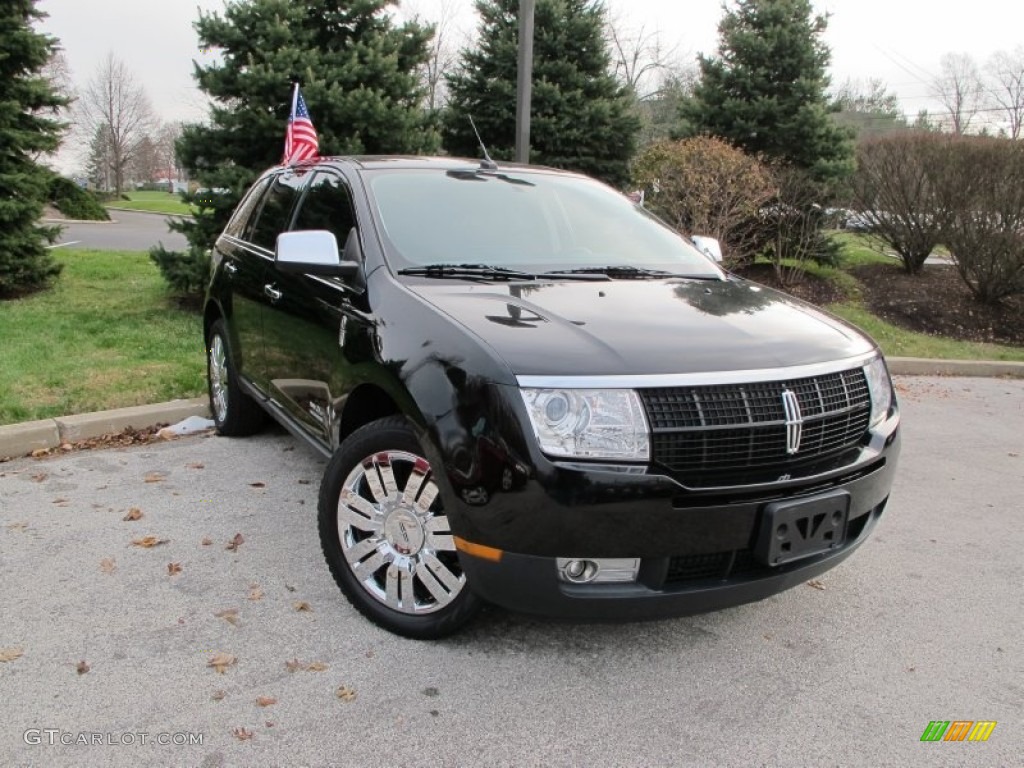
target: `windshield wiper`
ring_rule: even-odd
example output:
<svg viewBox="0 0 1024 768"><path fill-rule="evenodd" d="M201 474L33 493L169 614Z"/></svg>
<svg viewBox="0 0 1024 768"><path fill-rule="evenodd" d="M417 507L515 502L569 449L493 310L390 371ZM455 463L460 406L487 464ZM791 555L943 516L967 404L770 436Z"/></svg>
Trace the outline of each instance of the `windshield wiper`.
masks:
<svg viewBox="0 0 1024 768"><path fill-rule="evenodd" d="M493 265L461 263L439 263L424 266L403 268L397 271L399 275L423 276L440 278L449 277L474 277L498 280L531 280L537 278L535 274Z"/></svg>
<svg viewBox="0 0 1024 768"><path fill-rule="evenodd" d="M602 275L614 279L654 279L675 278L698 279L720 279L715 275L696 275L675 273L666 271L626 265L609 265L562 270L558 270L557 274L566 275ZM557 273L546 273L548 275L553 275Z"/></svg>

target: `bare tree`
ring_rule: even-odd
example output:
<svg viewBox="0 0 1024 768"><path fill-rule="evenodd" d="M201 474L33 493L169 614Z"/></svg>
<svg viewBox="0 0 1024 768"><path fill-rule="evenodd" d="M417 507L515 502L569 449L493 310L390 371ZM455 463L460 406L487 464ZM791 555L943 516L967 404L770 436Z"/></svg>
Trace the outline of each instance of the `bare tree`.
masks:
<svg viewBox="0 0 1024 768"><path fill-rule="evenodd" d="M940 59L941 74L933 81L931 88L933 96L942 103L947 113L952 131L958 135L964 135L981 107L984 93L984 85L978 66L970 55L965 53L945 53Z"/></svg>
<svg viewBox="0 0 1024 768"><path fill-rule="evenodd" d="M1006 116L1009 137L1016 140L1020 137L1024 115L1024 46L1018 46L1013 52L997 51L989 59L986 68L989 77L991 98L995 107L1002 110Z"/></svg>
<svg viewBox="0 0 1024 768"><path fill-rule="evenodd" d="M143 88L138 84L125 64L110 52L84 90L78 102L81 126L93 138L101 131L105 134L106 156L115 193L120 196L123 190L126 174L135 154L154 128L154 118L152 108Z"/></svg>
<svg viewBox="0 0 1024 768"><path fill-rule="evenodd" d="M614 75L641 101L656 97L661 90L661 82L669 71L680 70L679 45L666 45L659 30L650 30L645 24L637 28L627 26L620 16L608 13L606 24L606 32Z"/></svg>
<svg viewBox="0 0 1024 768"><path fill-rule="evenodd" d="M459 54L459 46L458 41L462 36L455 23L459 9L456 0L438 0L433 13L422 13L412 4L406 3L406 11L414 19L433 27L434 33L429 45L429 57L420 69L420 82L426 93L424 107L432 112L442 108L447 102L447 89L444 75L455 67Z"/></svg>

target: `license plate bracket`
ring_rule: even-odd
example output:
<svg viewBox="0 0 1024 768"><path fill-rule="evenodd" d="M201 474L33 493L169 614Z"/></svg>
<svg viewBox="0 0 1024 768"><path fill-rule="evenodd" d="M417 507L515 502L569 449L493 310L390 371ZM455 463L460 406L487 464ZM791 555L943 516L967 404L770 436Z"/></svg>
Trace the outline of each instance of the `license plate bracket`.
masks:
<svg viewBox="0 0 1024 768"><path fill-rule="evenodd" d="M803 499L768 503L764 509L758 539L754 552L756 559L765 565L777 566L837 549L844 543L851 496L845 491L835 491Z"/></svg>

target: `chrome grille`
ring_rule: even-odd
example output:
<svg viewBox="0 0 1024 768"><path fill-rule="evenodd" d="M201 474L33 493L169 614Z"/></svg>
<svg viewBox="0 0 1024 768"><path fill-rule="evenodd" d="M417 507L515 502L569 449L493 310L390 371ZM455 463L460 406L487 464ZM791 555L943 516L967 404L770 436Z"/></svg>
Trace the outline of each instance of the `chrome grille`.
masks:
<svg viewBox="0 0 1024 768"><path fill-rule="evenodd" d="M864 437L870 418L870 396L863 369L857 368L846 371L787 381L649 389L639 390L652 430L652 452L654 460L686 478L711 473L718 475L755 470L776 470L782 474L795 465L837 453L857 445ZM795 394L803 421L799 448L793 452L787 451L787 428L783 394L787 389ZM718 477L716 482L728 482L728 478Z"/></svg>

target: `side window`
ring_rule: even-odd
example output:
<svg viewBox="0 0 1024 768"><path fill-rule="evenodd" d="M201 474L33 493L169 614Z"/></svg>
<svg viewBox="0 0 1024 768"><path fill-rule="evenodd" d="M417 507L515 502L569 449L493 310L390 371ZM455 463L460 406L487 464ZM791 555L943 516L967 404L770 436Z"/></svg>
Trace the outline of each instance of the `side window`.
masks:
<svg viewBox="0 0 1024 768"><path fill-rule="evenodd" d="M271 181L269 177L261 180L254 185L236 208L223 233L237 237L242 238L247 224L252 220L254 211L258 210L258 204L264 191Z"/></svg>
<svg viewBox="0 0 1024 768"><path fill-rule="evenodd" d="M292 210L302 183L302 176L284 172L274 178L270 188L264 196L258 218L248 238L252 243L271 251L275 249L277 234L287 230L290 222Z"/></svg>
<svg viewBox="0 0 1024 768"><path fill-rule="evenodd" d="M304 197L293 226L293 230L326 230L332 232L337 239L339 250L343 248L351 228L356 225L350 193L345 181L338 175L331 173L318 173L313 179Z"/></svg>

